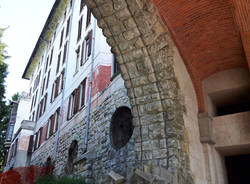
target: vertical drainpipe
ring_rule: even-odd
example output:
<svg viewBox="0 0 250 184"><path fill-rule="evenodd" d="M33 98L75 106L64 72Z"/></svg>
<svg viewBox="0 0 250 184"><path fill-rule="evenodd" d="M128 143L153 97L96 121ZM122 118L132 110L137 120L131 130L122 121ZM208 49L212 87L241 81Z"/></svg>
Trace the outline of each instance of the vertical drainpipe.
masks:
<svg viewBox="0 0 250 184"><path fill-rule="evenodd" d="M92 36L92 40L91 57L91 65L90 82L88 98L88 106L87 113L86 126L84 142L86 150L87 150L88 144L88 136L89 130L90 118L91 102L92 91L93 75L94 62L95 52L95 45L96 29L96 24L97 22L95 18L94 19L93 32Z"/></svg>
<svg viewBox="0 0 250 184"><path fill-rule="evenodd" d="M67 51L66 59L65 64L65 71L64 75L63 80L64 87L62 93L62 99L61 103L60 108L58 123L58 130L56 134L56 138L55 143L53 157L54 161L56 161L58 147L59 141L60 132L61 124L63 119L62 118L64 99L65 95L66 83L66 77L68 65L69 57L69 52L71 37L72 24L73 18L74 7L75 1L73 0L72 3L72 16L70 20L69 33L69 37ZM66 22L66 19L65 20Z"/></svg>

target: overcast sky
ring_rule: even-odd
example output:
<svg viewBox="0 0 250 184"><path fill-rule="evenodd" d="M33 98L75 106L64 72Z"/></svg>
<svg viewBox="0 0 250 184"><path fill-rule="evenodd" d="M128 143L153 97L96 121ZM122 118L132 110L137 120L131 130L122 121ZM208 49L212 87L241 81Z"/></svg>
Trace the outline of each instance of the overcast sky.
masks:
<svg viewBox="0 0 250 184"><path fill-rule="evenodd" d="M25 91L29 92L29 81L22 79L22 75L37 41L40 34L51 9L55 0L0 0L0 28L8 27L3 36L3 42L8 45L7 49L8 55L12 57L6 61L9 66L8 71L9 73L6 82L6 98L10 99L12 95L18 92Z"/></svg>

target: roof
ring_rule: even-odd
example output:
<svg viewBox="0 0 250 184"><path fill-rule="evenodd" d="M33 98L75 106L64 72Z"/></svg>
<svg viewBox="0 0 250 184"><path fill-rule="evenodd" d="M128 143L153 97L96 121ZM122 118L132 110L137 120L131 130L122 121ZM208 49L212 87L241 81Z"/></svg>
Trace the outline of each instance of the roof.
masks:
<svg viewBox="0 0 250 184"><path fill-rule="evenodd" d="M64 11L69 0L55 0L55 2L52 8L40 35L33 51L31 55L27 65L22 76L23 79L30 79L30 77L32 73L36 67L40 57L41 57L54 32L56 28L56 26L64 12Z"/></svg>

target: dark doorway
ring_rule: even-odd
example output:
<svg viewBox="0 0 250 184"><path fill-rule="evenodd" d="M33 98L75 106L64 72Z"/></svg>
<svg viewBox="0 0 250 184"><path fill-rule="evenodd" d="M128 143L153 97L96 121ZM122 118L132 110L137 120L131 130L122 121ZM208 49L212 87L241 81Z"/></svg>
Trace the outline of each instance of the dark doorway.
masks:
<svg viewBox="0 0 250 184"><path fill-rule="evenodd" d="M225 157L225 161L227 172L228 180L228 184L249 184L250 182L250 154L246 155L230 156Z"/></svg>

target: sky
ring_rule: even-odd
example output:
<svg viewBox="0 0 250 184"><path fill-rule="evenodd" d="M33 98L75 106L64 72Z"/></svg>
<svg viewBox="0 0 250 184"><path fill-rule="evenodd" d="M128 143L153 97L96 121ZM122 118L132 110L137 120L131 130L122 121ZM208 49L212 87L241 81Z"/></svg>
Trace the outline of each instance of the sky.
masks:
<svg viewBox="0 0 250 184"><path fill-rule="evenodd" d="M5 61L8 65L8 71L9 73L6 80L6 99L11 99L11 96L17 92L29 91L29 81L21 78L30 57L44 25L55 0L0 0L0 27L3 28L9 27L4 32L2 40L7 46L6 50L10 58Z"/></svg>

